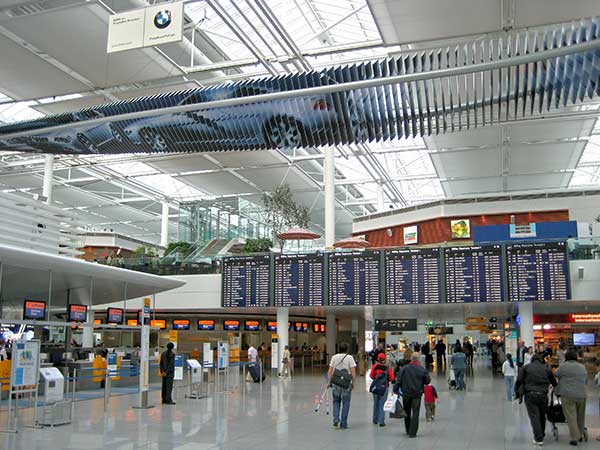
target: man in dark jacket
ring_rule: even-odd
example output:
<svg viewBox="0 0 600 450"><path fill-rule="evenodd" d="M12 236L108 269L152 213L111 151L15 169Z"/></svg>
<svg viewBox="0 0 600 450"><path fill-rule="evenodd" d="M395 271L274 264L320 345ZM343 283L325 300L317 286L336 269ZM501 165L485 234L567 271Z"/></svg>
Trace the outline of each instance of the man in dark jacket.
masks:
<svg viewBox="0 0 600 450"><path fill-rule="evenodd" d="M442 339L439 339L434 348L435 352L436 352L437 362L436 371L441 372L446 366L446 346L443 341Z"/></svg>
<svg viewBox="0 0 600 450"><path fill-rule="evenodd" d="M172 399L172 394L175 366L175 355L173 351L174 344L170 342L167 345L167 350L162 353L160 359L160 370L162 378L162 393L161 398L163 404L175 405L175 403Z"/></svg>
<svg viewBox="0 0 600 450"><path fill-rule="evenodd" d="M411 355L411 363L401 368L392 391L398 395L401 393L403 400L403 408L406 413L405 422L405 428L406 432L410 438L415 438L418 430L421 400L424 390L424 386L430 383L430 378L426 369L420 365L420 354L416 352Z"/></svg>
<svg viewBox="0 0 600 450"><path fill-rule="evenodd" d="M515 391L518 396L524 395L524 399L534 436L534 445L543 445L543 441L545 436L546 416L548 401L548 391L549 385L556 386L557 382L554 376L539 354L535 354L531 359L530 364L524 365L519 372L517 378L515 385Z"/></svg>

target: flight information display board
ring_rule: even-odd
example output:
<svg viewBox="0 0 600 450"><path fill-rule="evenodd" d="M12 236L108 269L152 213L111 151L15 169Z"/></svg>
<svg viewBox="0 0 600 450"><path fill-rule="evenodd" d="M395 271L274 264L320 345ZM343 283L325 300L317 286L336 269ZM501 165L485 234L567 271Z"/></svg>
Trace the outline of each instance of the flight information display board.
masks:
<svg viewBox="0 0 600 450"><path fill-rule="evenodd" d="M222 303L223 307L270 307L270 255L261 255L259 256L237 256L223 259L222 278Z"/></svg>
<svg viewBox="0 0 600 450"><path fill-rule="evenodd" d="M440 248L429 248L427 249L397 249L385 251L385 268L386 304L436 304L441 302Z"/></svg>
<svg viewBox="0 0 600 450"><path fill-rule="evenodd" d="M381 250L369 251L335 252L327 255L328 267L328 306L355 305L375 305L380 304L381 290L380 264L381 256Z"/></svg>
<svg viewBox="0 0 600 450"><path fill-rule="evenodd" d="M506 246L507 256L508 288L510 301L529 301L566 300L570 298L570 284L566 243L561 242L553 243L536 243L510 244Z"/></svg>
<svg viewBox="0 0 600 450"><path fill-rule="evenodd" d="M455 303L502 302L504 297L504 277L501 245L485 245L481 246L454 247L444 249L445 264L446 303Z"/></svg>
<svg viewBox="0 0 600 450"><path fill-rule="evenodd" d="M289 255L279 255L275 256L275 270L274 285L275 291L274 296L275 306L283 307L298 306L324 306L324 258L322 254L291 254Z"/></svg>

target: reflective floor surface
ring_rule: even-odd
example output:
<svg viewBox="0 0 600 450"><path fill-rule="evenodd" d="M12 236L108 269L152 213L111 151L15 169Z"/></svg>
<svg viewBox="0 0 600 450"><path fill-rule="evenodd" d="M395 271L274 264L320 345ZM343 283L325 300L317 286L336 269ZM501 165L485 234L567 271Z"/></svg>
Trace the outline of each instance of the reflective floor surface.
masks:
<svg viewBox="0 0 600 450"><path fill-rule="evenodd" d="M524 406L506 401L502 377L492 377L488 369L480 368L474 377L467 378L468 392L449 391L445 375L433 375L434 383L441 395L435 422L425 423L423 407L418 439L407 439L400 420L388 419L385 429L371 424L372 398L364 389L364 378L359 380L359 386L353 393L348 430L333 429L324 403L319 413L315 413L315 399L324 389L324 377L316 372L284 381L269 376L263 386L248 383L241 389L196 400L186 398L182 389L177 394L177 406L159 406L146 410L132 409L137 397L124 395L112 399L106 416L103 410L103 400L97 399L77 402L73 424L43 429L23 428L16 434L0 434L0 449L7 450L109 449L114 450L207 450L211 449L246 450L285 449L296 450L344 449L428 449L443 450L532 449L532 436ZM595 440L600 431L598 412L598 390L590 387L587 411L590 442L580 448L600 448L600 443ZM549 434L545 448L569 448L567 425L559 424L559 442ZM157 404L157 392L151 392L151 402ZM4 427L6 416L3 412L0 427ZM27 425L26 413L22 418Z"/></svg>

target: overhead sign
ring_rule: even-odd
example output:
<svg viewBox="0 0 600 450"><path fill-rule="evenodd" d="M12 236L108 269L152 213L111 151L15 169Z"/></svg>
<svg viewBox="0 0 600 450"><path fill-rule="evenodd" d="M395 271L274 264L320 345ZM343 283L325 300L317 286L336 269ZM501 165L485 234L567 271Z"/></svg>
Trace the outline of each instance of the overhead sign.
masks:
<svg viewBox="0 0 600 450"><path fill-rule="evenodd" d="M375 331L417 331L417 319L376 319L374 324L375 328Z"/></svg>
<svg viewBox="0 0 600 450"><path fill-rule="evenodd" d="M110 53L180 41L183 37L183 2L168 3L113 15L109 17L107 53Z"/></svg>
<svg viewBox="0 0 600 450"><path fill-rule="evenodd" d="M183 2L175 3L162 3L156 6L149 7L145 9L144 33L144 38L143 43L144 47L153 46L173 42L181 41L183 36Z"/></svg>
<svg viewBox="0 0 600 450"><path fill-rule="evenodd" d="M144 43L144 29L145 9L130 11L124 13L112 15L109 18L107 53L122 51L143 47Z"/></svg>
<svg viewBox="0 0 600 450"><path fill-rule="evenodd" d="M537 235L536 227L536 223L532 223L525 225L521 225L509 224L509 234L511 239L522 238L529 238L536 237Z"/></svg>
<svg viewBox="0 0 600 450"><path fill-rule="evenodd" d="M571 320L569 321L576 323L599 323L600 321L600 313L586 313L584 314L571 314L569 315Z"/></svg>
<svg viewBox="0 0 600 450"><path fill-rule="evenodd" d="M413 226L405 227L403 231L404 237L404 244L406 245L417 244L418 242L418 227L419 226L415 225Z"/></svg>

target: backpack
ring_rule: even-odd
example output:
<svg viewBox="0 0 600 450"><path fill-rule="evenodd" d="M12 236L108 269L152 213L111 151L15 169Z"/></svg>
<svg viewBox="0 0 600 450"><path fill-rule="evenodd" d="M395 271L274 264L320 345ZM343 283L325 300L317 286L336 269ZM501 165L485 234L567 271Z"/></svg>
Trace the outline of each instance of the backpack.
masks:
<svg viewBox="0 0 600 450"><path fill-rule="evenodd" d="M372 382L370 388L370 392L376 395L384 395L387 389L388 381L388 370L387 366L382 366L386 369L380 373Z"/></svg>

